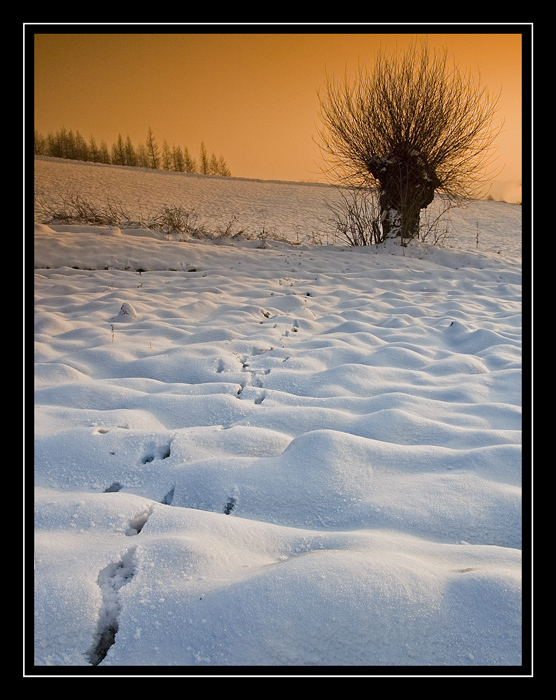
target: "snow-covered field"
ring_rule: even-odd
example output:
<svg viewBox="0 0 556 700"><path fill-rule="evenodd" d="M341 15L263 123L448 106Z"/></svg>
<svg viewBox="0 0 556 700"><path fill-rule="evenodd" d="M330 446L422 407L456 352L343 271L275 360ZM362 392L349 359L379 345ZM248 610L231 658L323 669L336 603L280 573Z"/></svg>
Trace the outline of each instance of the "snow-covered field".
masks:
<svg viewBox="0 0 556 700"><path fill-rule="evenodd" d="M266 673L396 673L396 667L489 671L514 673L528 653L522 646L521 565L522 530L521 447L521 206L479 200L454 214L450 247L384 245L364 248L298 245L272 240L181 240L144 229L34 224L35 355L35 418L34 663L33 674L51 673L46 666L73 667L75 675L117 666L125 674L150 666L152 674ZM206 177L36 159L34 188L46 199L73 187L89 199L113 198L140 212L169 204L197 210L206 227L216 229L232 219L253 232L268 230L295 243L323 237L324 198L335 191L323 185Z"/></svg>

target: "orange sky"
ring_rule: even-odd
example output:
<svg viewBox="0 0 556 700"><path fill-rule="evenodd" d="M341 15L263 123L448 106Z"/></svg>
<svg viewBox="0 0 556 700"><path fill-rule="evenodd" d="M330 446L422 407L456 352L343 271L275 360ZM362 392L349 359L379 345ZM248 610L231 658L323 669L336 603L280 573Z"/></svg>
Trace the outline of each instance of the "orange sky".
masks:
<svg viewBox="0 0 556 700"><path fill-rule="evenodd" d="M170 25L172 33L134 33L133 25L121 27L125 33L109 33L103 25L78 27L62 28L65 33L53 33L49 25L35 27L27 42L34 42L34 93L35 127L44 135L65 126L88 140L91 135L111 146L121 132L124 138L129 135L134 145L144 141L150 126L158 142L186 146L196 158L203 140L208 152L223 156L235 177L288 180L324 180L319 168L320 152L314 141L319 124L317 91L328 74L339 77L346 71L354 75L359 62L372 69L376 50L404 49L414 38L427 38L430 48L445 46L463 69L480 70L482 82L493 92L502 91L499 116L505 120L505 131L499 139L498 167L505 166L491 194L509 201L521 200L521 129L522 27L510 24L486 29L505 33L458 33L458 24L446 28L450 33L408 33L364 33L374 25L361 25L349 33L314 33L310 26L305 33L277 33L271 24L265 33L233 33L234 26L214 27L214 33L199 33L194 25ZM329 31L325 24L315 30Z"/></svg>

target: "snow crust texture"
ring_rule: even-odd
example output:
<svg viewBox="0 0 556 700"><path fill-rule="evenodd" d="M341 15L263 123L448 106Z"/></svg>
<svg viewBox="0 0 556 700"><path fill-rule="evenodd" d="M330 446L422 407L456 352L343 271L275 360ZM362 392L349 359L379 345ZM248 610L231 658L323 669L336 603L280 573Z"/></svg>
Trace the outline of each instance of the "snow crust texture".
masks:
<svg viewBox="0 0 556 700"><path fill-rule="evenodd" d="M522 461L521 436L521 262L513 206L483 216L479 225L490 232L493 250L390 245L364 249L294 245L284 242L216 242L166 240L144 231L36 224L35 229L35 543L34 662L36 666L278 667L521 666ZM137 173L149 183L152 199L192 182L217 207L223 187L235 187L253 209L261 183ZM283 217L317 215L322 188L299 185L290 209L280 182L265 185ZM103 172L125 184L128 170L74 165L86 188ZM63 164L40 160L38 172L42 191L59 185ZM511 255L498 254L508 237Z"/></svg>

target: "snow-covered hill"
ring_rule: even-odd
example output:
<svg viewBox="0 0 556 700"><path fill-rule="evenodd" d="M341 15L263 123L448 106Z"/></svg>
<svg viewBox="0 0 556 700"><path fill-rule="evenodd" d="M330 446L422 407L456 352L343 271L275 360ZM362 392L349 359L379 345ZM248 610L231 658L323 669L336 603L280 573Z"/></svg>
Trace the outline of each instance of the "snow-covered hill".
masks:
<svg viewBox="0 0 556 700"><path fill-rule="evenodd" d="M282 240L171 240L153 231L108 227L35 224L35 429L34 674L49 673L48 665L81 675L119 666L123 675L150 666L153 674L246 673L328 673L396 674L396 668L427 667L429 673L514 670L528 657L522 646L521 563L522 532L521 447L521 207L483 200L455 213L449 246L367 247L293 245ZM321 227L333 189L323 185L195 176L37 158L34 187L41 198L53 200L70 187L101 204L109 197L140 213L168 204L193 209L214 231L235 216L239 226L268 231L294 243L327 238Z"/></svg>

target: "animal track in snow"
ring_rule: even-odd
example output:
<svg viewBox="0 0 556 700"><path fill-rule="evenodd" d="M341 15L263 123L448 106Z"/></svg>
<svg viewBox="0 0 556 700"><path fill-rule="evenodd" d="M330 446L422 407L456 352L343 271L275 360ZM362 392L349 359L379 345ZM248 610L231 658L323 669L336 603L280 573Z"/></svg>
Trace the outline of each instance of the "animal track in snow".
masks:
<svg viewBox="0 0 556 700"><path fill-rule="evenodd" d="M128 526L125 532L126 536L135 536L139 534L145 525L149 518L152 512L152 506L145 510L135 516L128 521Z"/></svg>
<svg viewBox="0 0 556 700"><path fill-rule="evenodd" d="M121 610L119 599L119 590L133 578L135 572L134 557L134 547L123 555L120 561L110 564L99 572L97 583L100 589L102 600L98 615L98 623L94 641L88 653L89 663L94 666L99 665L104 659L109 650L114 644L119 625L119 617Z"/></svg>
<svg viewBox="0 0 556 700"><path fill-rule="evenodd" d="M223 513L227 515L229 515L234 508L237 502L236 498L232 497L230 497L227 502L224 508Z"/></svg>
<svg viewBox="0 0 556 700"><path fill-rule="evenodd" d="M296 318L293 323L291 329L292 330L285 330L283 334L283 337L289 337L291 331L293 333L298 333L300 326L299 327L299 322Z"/></svg>
<svg viewBox="0 0 556 700"><path fill-rule="evenodd" d="M239 491L236 485L232 490L232 495L229 496L227 501L224 507L223 512L224 514L229 515L237 505L239 497Z"/></svg>
<svg viewBox="0 0 556 700"><path fill-rule="evenodd" d="M142 464L146 464L151 462L156 459L163 460L169 458L171 454L171 443L166 443L168 444L158 445L158 446L153 444L147 452L146 452L141 460Z"/></svg>
<svg viewBox="0 0 556 700"><path fill-rule="evenodd" d="M250 361L252 357L263 354L273 349L272 347L270 348L261 350L254 348L252 356L246 355L241 358L238 358L242 365L242 372L246 373L249 376L241 384L236 394L241 397L244 390L248 385L255 388L263 388L263 379L261 378L271 373L271 369L250 369ZM260 404L264 399L264 395L255 399L255 404Z"/></svg>
<svg viewBox="0 0 556 700"><path fill-rule="evenodd" d="M109 486L104 490L104 493L110 493L119 492L123 487L123 485L119 482L115 481Z"/></svg>
<svg viewBox="0 0 556 700"><path fill-rule="evenodd" d="M164 497L161 502L161 504L166 505L171 505L173 501L174 497L175 489L175 484L168 492Z"/></svg>

